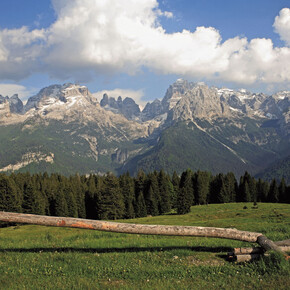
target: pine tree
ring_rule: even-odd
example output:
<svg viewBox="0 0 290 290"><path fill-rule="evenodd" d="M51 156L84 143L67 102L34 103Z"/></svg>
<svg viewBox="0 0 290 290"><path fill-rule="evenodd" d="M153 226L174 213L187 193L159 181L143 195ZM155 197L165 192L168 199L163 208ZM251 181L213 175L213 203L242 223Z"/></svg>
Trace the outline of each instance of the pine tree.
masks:
<svg viewBox="0 0 290 290"><path fill-rule="evenodd" d="M190 212L190 208L194 201L194 193L192 179L192 172L191 170L187 170L181 174L180 186L177 198L176 205L177 213L180 214L184 214Z"/></svg>
<svg viewBox="0 0 290 290"><path fill-rule="evenodd" d="M224 180L224 184L226 192L227 199L226 197L226 202L236 202L236 194L238 190L238 186L237 181L235 177L234 173L230 172L226 174Z"/></svg>
<svg viewBox="0 0 290 290"><path fill-rule="evenodd" d="M267 202L268 198L269 186L268 182L266 182L262 180L259 178L258 182L256 184L257 198L257 202Z"/></svg>
<svg viewBox="0 0 290 290"><path fill-rule="evenodd" d="M241 176L240 181L239 187L237 200L240 202L248 202L252 201L251 198L251 194L249 185L248 180L249 182L249 174L246 172L244 176Z"/></svg>
<svg viewBox="0 0 290 290"><path fill-rule="evenodd" d="M159 204L158 206L160 214L163 214L169 212L171 209L171 199L172 191L171 193L172 185L170 179L171 178L168 178L163 170L162 169L158 175L159 194L160 194Z"/></svg>
<svg viewBox="0 0 290 290"><path fill-rule="evenodd" d="M179 188L185 188L186 191L190 201L190 205L194 205L194 194L193 179L192 181L193 174L191 170L189 169L188 169L184 172L183 172L181 176ZM180 194L180 191L179 192Z"/></svg>
<svg viewBox="0 0 290 290"><path fill-rule="evenodd" d="M179 188L180 178L176 172L177 171L174 171L171 179L172 184L173 188L172 189L171 206L173 208L175 208L178 194L179 190Z"/></svg>
<svg viewBox="0 0 290 290"><path fill-rule="evenodd" d="M144 183L143 192L144 197L146 206L147 215L150 215L155 216L159 214L159 208L161 200L160 192L159 189L157 173L156 172L154 173L149 173Z"/></svg>
<svg viewBox="0 0 290 290"><path fill-rule="evenodd" d="M269 192L268 197L268 202L275 203L279 202L279 191L277 185L276 179L273 179L270 184Z"/></svg>
<svg viewBox="0 0 290 290"><path fill-rule="evenodd" d="M118 179L112 174L108 173L104 179L104 183L103 190L101 191L99 207L99 215L100 219L114 219L123 218L124 216L124 209L125 209L123 197L120 191Z"/></svg>
<svg viewBox="0 0 290 290"><path fill-rule="evenodd" d="M212 203L223 203L228 202L229 198L227 190L225 184L225 176L221 173L214 177L210 183L210 187L209 202Z"/></svg>
<svg viewBox="0 0 290 290"><path fill-rule="evenodd" d="M134 218L135 216L134 206L135 200L134 181L130 176L128 172L120 176L120 188L124 199L125 209L124 217L129 219L130 218Z"/></svg>
<svg viewBox="0 0 290 290"><path fill-rule="evenodd" d="M136 217L143 217L147 216L147 212L146 205L144 197L144 193L146 177L145 173L141 170L139 170L136 179L134 180L135 186L135 202L134 206L135 214Z"/></svg>
<svg viewBox="0 0 290 290"><path fill-rule="evenodd" d="M69 178L72 186L73 195L74 195L76 200L78 212L78 217L81 218L86 218L85 196L85 190L81 180L81 177L77 174Z"/></svg>
<svg viewBox="0 0 290 290"><path fill-rule="evenodd" d="M210 185L210 174L209 172L205 172L199 171L195 173L193 177L194 189L195 200L195 204L205 204L208 202L208 198Z"/></svg>
<svg viewBox="0 0 290 290"><path fill-rule="evenodd" d="M65 217L69 216L68 211L68 207L67 202L63 191L60 187L58 191L58 192L55 197L55 216Z"/></svg>
<svg viewBox="0 0 290 290"><path fill-rule="evenodd" d="M176 206L177 214L185 214L190 212L191 204L192 199L191 198L186 189L186 187L183 187L179 189L179 192L177 198Z"/></svg>
<svg viewBox="0 0 290 290"><path fill-rule="evenodd" d="M149 215L155 216L159 214L157 201L156 200L154 192L152 188L152 186L150 183L149 187L150 188L146 190L145 200L147 213Z"/></svg>
<svg viewBox="0 0 290 290"><path fill-rule="evenodd" d="M17 212L21 212L21 205L19 197L17 193L17 188L13 180L7 176L3 174L0 174L0 211Z"/></svg>
<svg viewBox="0 0 290 290"><path fill-rule="evenodd" d="M24 213L35 214L44 214L44 209L41 197L37 192L35 187L31 180L28 180L24 185L23 202L22 206L23 210Z"/></svg>
<svg viewBox="0 0 290 290"><path fill-rule="evenodd" d="M279 186L278 191L279 189L279 202L281 203L285 203L287 202L286 189L286 183L284 178L282 178L280 183Z"/></svg>
<svg viewBox="0 0 290 290"><path fill-rule="evenodd" d="M78 216L78 207L76 202L76 198L73 192L71 185L68 181L66 181L63 188L63 193L66 201L67 207L67 213L69 217L73 217L77 218Z"/></svg>
<svg viewBox="0 0 290 290"><path fill-rule="evenodd" d="M99 193L97 190L96 185L96 181L97 179L92 175L90 175L86 182L87 184L87 188L85 194L85 195L86 217L89 219L96 219L98 218L98 214L99 208L98 210Z"/></svg>

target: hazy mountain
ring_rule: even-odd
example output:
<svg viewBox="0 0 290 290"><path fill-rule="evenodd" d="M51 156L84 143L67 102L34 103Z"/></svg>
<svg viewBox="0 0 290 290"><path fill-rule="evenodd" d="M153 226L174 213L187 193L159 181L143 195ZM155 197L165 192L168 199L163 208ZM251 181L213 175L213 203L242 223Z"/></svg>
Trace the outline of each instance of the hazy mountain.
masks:
<svg viewBox="0 0 290 290"><path fill-rule="evenodd" d="M106 94L104 94L102 99L100 102L101 107L102 107L107 110L111 111L115 113L124 115L127 119L131 120L136 119L139 117L141 112L139 107L132 98L125 97L124 101L120 95L116 101L114 97L110 97Z"/></svg>
<svg viewBox="0 0 290 290"><path fill-rule="evenodd" d="M264 170L256 175L256 178L261 178L270 182L271 180L275 178L279 183L283 177L284 178L286 183L286 184L290 184L290 156L285 157L281 160L276 161Z"/></svg>
<svg viewBox="0 0 290 290"><path fill-rule="evenodd" d="M176 170L180 172L188 168L206 170L216 173L232 171L239 175L247 170L254 174L263 170L276 161L289 155L289 139L290 135L289 120L289 104L290 92L284 91L270 96L263 94L255 94L242 90L236 91L226 88L209 87L202 83L192 83L179 79L169 87L163 99L148 103L142 112L133 99L119 97L117 100L105 94L99 103L85 86L71 84L53 85L43 89L37 95L30 97L25 107L17 97L0 97L0 171L21 170L59 172L68 174L77 172L84 173L102 173L109 171L120 173L126 170L134 173L141 168L147 171L162 168L170 172Z"/></svg>

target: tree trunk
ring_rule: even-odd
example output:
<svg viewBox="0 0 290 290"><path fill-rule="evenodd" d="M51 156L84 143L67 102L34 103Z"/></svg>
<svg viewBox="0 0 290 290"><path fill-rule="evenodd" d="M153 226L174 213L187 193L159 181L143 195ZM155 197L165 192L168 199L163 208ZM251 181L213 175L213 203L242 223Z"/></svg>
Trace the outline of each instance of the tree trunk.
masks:
<svg viewBox="0 0 290 290"><path fill-rule="evenodd" d="M236 261L236 262L240 263L247 262L257 259L262 255L259 254L247 254L243 255L237 255L235 259Z"/></svg>
<svg viewBox="0 0 290 290"><path fill-rule="evenodd" d="M251 232L228 228L203 227L191 226L181 226L159 225L148 225L112 222L64 217L57 217L28 214L24 214L8 212L0 212L0 221L16 223L23 223L41 225L46 226L67 227L97 230L111 232L134 234L159 235L178 236L191 236L202 237L223 238L251 242L257 242L262 247L264 251L273 250L282 253L287 256L275 243L260 233ZM289 241L281 241L286 245Z"/></svg>
<svg viewBox="0 0 290 290"><path fill-rule="evenodd" d="M263 254L265 251L260 247L254 247L252 248L234 248L234 250L233 254L235 255L252 254ZM278 246L281 251L285 252L289 252L290 250L290 246ZM275 244L277 245L276 241Z"/></svg>
<svg viewBox="0 0 290 290"><path fill-rule="evenodd" d="M281 253L286 256L287 256L280 248L280 247L266 237L262 235L257 238L257 242L265 251L272 250Z"/></svg>
<svg viewBox="0 0 290 290"><path fill-rule="evenodd" d="M124 223L111 222L96 220L91 220L74 218L64 217L54 217L29 214L25 214L6 212L0 212L0 221L19 223L24 223L48 226L67 227L89 229L112 232L135 234L137 234L179 236L191 236L204 237L223 238L243 241L252 242L257 242L258 237L263 235L260 233L256 233L245 231L240 231L235 229L227 228L202 227L192 226L179 226L157 225L148 225Z"/></svg>

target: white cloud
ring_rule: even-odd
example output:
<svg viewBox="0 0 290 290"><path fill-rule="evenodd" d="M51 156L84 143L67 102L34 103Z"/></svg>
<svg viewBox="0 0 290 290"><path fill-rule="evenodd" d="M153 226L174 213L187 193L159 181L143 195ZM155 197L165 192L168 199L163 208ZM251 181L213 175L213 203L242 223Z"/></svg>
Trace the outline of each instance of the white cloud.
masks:
<svg viewBox="0 0 290 290"><path fill-rule="evenodd" d="M163 16L167 18L173 18L173 13L168 11L164 11L164 12L159 9L156 10L156 11L158 15L159 16Z"/></svg>
<svg viewBox="0 0 290 290"><path fill-rule="evenodd" d="M112 97L116 99L120 96L121 96L123 100L127 97L131 98L142 108L146 105L147 101L143 100L142 99L144 95L144 91L142 90L138 90L124 89L116 88L118 89L110 90L104 90L93 93L94 96L97 97L98 101L100 101L105 93L110 97Z"/></svg>
<svg viewBox="0 0 290 290"><path fill-rule="evenodd" d="M175 74L212 80L216 80L246 84L264 83L271 84L290 83L290 47L274 47L271 39L256 38L249 41L245 38L237 37L222 41L219 31L212 27L198 27L193 31L184 30L176 33L166 33L159 21L160 17L173 17L172 13L159 10L157 0L52 0L57 19L49 28L30 31L25 27L15 30L0 30L0 78L13 79L24 77L36 71L48 72L51 76L65 79L74 78L81 81L86 80L94 75L115 74L119 73L136 74L145 67L163 74ZM275 19L274 29L289 46L290 43L290 8L283 8Z"/></svg>
<svg viewBox="0 0 290 290"><path fill-rule="evenodd" d="M8 84L0 83L0 94L3 96L8 96L10 97L15 94L18 94L18 97L23 100L26 100L31 96L36 93L37 90L32 88L26 88L25 86L14 84Z"/></svg>
<svg viewBox="0 0 290 290"><path fill-rule="evenodd" d="M285 8L281 10L278 16L276 16L274 24L275 31L280 35L280 38L288 44L289 47L290 45L290 10L289 8Z"/></svg>

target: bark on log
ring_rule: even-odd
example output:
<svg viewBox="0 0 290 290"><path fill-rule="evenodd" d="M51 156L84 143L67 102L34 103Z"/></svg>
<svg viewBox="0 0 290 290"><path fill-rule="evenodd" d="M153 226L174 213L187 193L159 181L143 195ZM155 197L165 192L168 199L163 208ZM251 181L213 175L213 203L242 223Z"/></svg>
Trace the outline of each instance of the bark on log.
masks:
<svg viewBox="0 0 290 290"><path fill-rule="evenodd" d="M265 251L272 250L284 254L282 255L286 255L274 242L270 240L266 237L262 235L257 238L257 242Z"/></svg>
<svg viewBox="0 0 290 290"><path fill-rule="evenodd" d="M285 240L274 242L277 246L289 246L290 248L290 239L286 240Z"/></svg>
<svg viewBox="0 0 290 290"><path fill-rule="evenodd" d="M147 225L123 223L111 222L96 220L91 220L74 218L62 217L40 216L42 215L25 214L6 212L0 212L0 221L19 223L24 223L48 226L67 227L89 229L112 232L135 234L182 236L210 237L215 238L223 238L243 241L252 242L257 242L258 237L263 235L261 233L257 233L227 228L202 227L192 226L180 226L158 225Z"/></svg>
<svg viewBox="0 0 290 290"><path fill-rule="evenodd" d="M243 255L239 255L235 257L237 259L235 259L238 263L247 262L257 259L262 255L259 254L247 254Z"/></svg>
<svg viewBox="0 0 290 290"><path fill-rule="evenodd" d="M236 255L254 254L263 254L264 252L264 250L260 247L256 247L252 248L234 248L234 250L233 254Z"/></svg>
<svg viewBox="0 0 290 290"><path fill-rule="evenodd" d="M263 254L265 251L260 247L254 247L252 248L234 248L234 250L233 254L235 255L252 254ZM290 246L278 246L281 251L286 252L290 251ZM273 242L276 244L277 246L277 242Z"/></svg>

